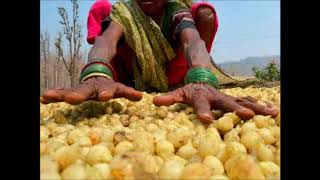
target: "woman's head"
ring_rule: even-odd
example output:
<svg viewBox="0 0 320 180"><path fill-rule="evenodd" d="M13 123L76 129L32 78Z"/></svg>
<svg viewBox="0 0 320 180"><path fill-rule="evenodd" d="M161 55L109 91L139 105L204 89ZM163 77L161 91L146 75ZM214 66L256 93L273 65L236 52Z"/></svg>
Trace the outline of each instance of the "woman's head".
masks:
<svg viewBox="0 0 320 180"><path fill-rule="evenodd" d="M142 10L148 15L160 14L159 13L159 11L163 11L165 6L168 2L168 0L136 0L136 1Z"/></svg>

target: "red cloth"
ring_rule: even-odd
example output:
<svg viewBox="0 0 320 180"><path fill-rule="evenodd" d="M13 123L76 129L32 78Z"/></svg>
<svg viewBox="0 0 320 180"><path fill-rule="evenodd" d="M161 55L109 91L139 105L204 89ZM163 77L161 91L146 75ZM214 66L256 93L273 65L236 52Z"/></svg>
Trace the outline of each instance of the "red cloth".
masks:
<svg viewBox="0 0 320 180"><path fill-rule="evenodd" d="M96 37L101 35L101 24L104 19L111 13L112 5L108 0L96 0L89 12L87 25L88 33L87 40L89 44L93 44ZM111 61L111 63L118 75L119 81L122 82L128 79L128 77L128 76L132 76L132 58L133 52L126 44L123 48L118 48L116 57ZM177 84L183 82L184 77L189 68L188 63L180 49L175 49L176 57L170 61L167 67L166 72L168 79L169 86ZM216 12L214 8L211 4L204 2L198 2L191 7L191 13L194 19L196 19L196 12L199 7L205 6L211 8L214 13L214 31L210 43L206 45L208 51L210 54L211 49L218 27L218 20ZM133 79L131 77L129 79Z"/></svg>
<svg viewBox="0 0 320 180"><path fill-rule="evenodd" d="M112 7L112 4L107 0L96 0L94 4L92 6L89 12L87 22L87 29L88 33L87 37L87 41L89 44L93 44L96 37L100 35L101 35L101 24L104 19L110 15Z"/></svg>

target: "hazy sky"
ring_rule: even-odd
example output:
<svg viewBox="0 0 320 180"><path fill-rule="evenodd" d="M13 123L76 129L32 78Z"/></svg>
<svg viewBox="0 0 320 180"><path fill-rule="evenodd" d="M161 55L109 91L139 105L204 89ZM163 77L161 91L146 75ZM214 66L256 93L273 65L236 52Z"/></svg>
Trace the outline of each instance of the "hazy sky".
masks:
<svg viewBox="0 0 320 180"><path fill-rule="evenodd" d="M274 0L209 0L214 5L217 12L219 22L219 26L211 54L217 63L239 60L251 56L280 55L280 1ZM47 30L51 35L52 41L61 27L58 22L60 18L58 14L57 7L64 7L68 10L71 10L71 4L69 0L41 0L40 11L40 23L41 31ZM94 1L92 0L79 0L80 14L80 19L85 37L87 33L86 24L88 12ZM83 39L84 48L89 50L91 46L87 44L86 39Z"/></svg>

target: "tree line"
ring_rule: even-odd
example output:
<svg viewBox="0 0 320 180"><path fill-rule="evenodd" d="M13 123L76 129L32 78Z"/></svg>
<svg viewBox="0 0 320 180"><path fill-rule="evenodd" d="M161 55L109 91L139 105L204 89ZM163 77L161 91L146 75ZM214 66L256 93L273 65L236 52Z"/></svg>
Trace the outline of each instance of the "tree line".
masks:
<svg viewBox="0 0 320 180"><path fill-rule="evenodd" d="M60 18L59 23L61 27L59 31L57 36L52 38L48 32L48 31L41 32L40 37L40 92L56 87L60 86L65 87L73 87L78 84L81 68L84 66L86 57L86 52L82 50L82 42L83 36L82 27L79 20L79 6L77 0L70 0L72 4L72 9L69 13L64 7L58 7L57 10Z"/></svg>

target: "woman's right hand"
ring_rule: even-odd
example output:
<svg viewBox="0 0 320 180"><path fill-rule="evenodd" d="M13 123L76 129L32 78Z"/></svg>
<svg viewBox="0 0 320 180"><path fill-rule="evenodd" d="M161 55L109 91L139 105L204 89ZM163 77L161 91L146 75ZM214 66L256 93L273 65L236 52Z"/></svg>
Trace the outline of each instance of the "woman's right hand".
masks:
<svg viewBox="0 0 320 180"><path fill-rule="evenodd" d="M107 79L106 77L96 76L97 77L92 77L80 83L77 87L68 89L62 88L57 88L45 91L41 99L41 103L47 104L53 102L66 102L70 104L79 104L85 101L90 100L103 101L107 101L113 98L118 98L122 97L134 101L139 101L142 97L142 93L115 81L111 79ZM104 58L107 60L113 59L116 54L116 46L123 33L123 28L112 20L110 24L101 36L96 37L94 44L89 53L89 61L96 58Z"/></svg>
<svg viewBox="0 0 320 180"><path fill-rule="evenodd" d="M130 87L128 87L111 79L105 77L97 76L96 77L92 77L80 83L77 87L68 89L62 88L56 88L45 91L41 98L41 103L46 104L54 102L65 102L74 105L79 104L85 101L90 100L103 101L107 101L113 98L119 98L123 97L132 101L139 101L143 96L142 92L137 91Z"/></svg>

